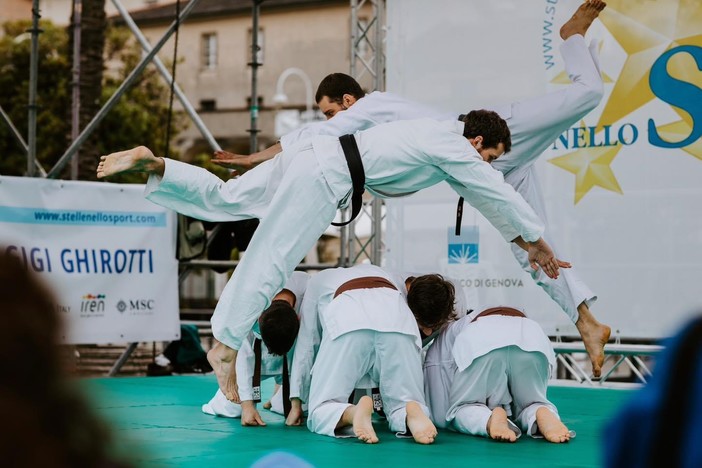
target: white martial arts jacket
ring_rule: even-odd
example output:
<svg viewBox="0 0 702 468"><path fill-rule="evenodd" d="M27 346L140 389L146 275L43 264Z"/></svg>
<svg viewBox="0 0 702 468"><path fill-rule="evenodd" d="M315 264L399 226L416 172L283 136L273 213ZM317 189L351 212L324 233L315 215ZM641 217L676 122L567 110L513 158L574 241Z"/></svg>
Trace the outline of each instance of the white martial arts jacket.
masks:
<svg viewBox="0 0 702 468"><path fill-rule="evenodd" d="M350 107L344 111L338 113L332 118L326 121L310 123L283 136L279 141L284 152L300 143L320 135L332 136L337 137L373 127L380 124L401 120L412 120L426 118L441 120L457 119L458 114L448 113L414 102L393 93L375 91L358 100Z"/></svg>
<svg viewBox="0 0 702 468"><path fill-rule="evenodd" d="M493 224L509 243L520 235L526 242L533 242L542 236L544 229L542 222L521 196L509 185L505 183L502 174L486 163L463 135L464 124L456 120L440 121L429 119L385 123L355 134L365 173L367 191L384 198L404 196L445 181ZM312 139L312 148L327 182L338 200L344 200L349 194L350 175L338 138L320 136Z"/></svg>
<svg viewBox="0 0 702 468"><path fill-rule="evenodd" d="M550 341L539 325L533 320L526 318L494 315L483 317L473 322L476 315L489 307L484 307L447 326L428 349L424 363L425 389L425 396L433 418L441 427L445 427L445 416L452 403L449 397L455 374L466 369L476 359L496 349L511 346L516 346L525 351L542 353L549 360L551 372L555 365L555 355Z"/></svg>
<svg viewBox="0 0 702 468"><path fill-rule="evenodd" d="M255 369L255 356L252 346L255 338L260 338L260 332L252 331L247 339L243 342L238 354L236 364L237 381L239 388L239 395L242 401L253 400L252 380ZM282 384L283 357L271 354L263 342L261 348L261 380L273 377L278 384ZM284 287L295 295L295 310L299 315L310 275L305 272L295 271ZM292 363L295 348L294 344L288 354L288 362Z"/></svg>
<svg viewBox="0 0 702 468"><path fill-rule="evenodd" d="M415 338L418 350L422 348L417 324L406 302L406 296L402 293L403 287L402 280L374 265L363 264L347 268L337 268L325 270L315 275L310 279L301 311L301 326L296 345L291 374L291 383L290 396L299 398L304 402L308 401L312 367L324 333L326 339L334 339L349 332L359 330L373 330L383 332L394 332L409 335ZM334 300L334 293L341 285L350 280L370 276L383 277L397 287L397 299L390 308L384 298L382 310L354 307L356 294L383 294L386 299L389 288L354 290L345 292Z"/></svg>

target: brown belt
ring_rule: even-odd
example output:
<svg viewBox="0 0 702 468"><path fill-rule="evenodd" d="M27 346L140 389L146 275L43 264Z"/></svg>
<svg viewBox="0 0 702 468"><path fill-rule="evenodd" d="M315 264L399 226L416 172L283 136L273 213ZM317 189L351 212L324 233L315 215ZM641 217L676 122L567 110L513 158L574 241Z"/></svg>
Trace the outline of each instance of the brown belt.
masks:
<svg viewBox="0 0 702 468"><path fill-rule="evenodd" d="M343 283L336 291L334 295L334 298L347 291L360 289L387 288L397 290L396 286L394 285L388 280L382 277L359 277Z"/></svg>
<svg viewBox="0 0 702 468"><path fill-rule="evenodd" d="M475 317L472 321L473 322L480 318L488 316L497 315L506 316L519 317L526 318L526 315L522 312L516 309L508 307L496 307L494 308L486 309Z"/></svg>

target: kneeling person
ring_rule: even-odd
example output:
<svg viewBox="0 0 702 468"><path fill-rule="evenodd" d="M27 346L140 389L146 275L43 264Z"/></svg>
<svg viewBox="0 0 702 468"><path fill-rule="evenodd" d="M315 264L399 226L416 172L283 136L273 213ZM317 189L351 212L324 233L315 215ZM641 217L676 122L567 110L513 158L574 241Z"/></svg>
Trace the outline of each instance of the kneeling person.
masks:
<svg viewBox="0 0 702 468"><path fill-rule="evenodd" d="M292 409L287 424L301 424L300 402L309 401L308 428L315 433L339 437L355 435L365 443L377 443L378 439L371 422L373 407L372 400L364 395L356 406L349 403L349 396L364 376L369 375L372 381L378 382L384 410L391 429L399 434L410 433L417 443L432 444L438 432L428 416L422 385L420 328L427 335L451 318L453 311L454 293L452 284L435 275L440 293L436 299L444 305L419 312L411 311L401 291L401 282L378 267L371 265L359 265L348 269L338 268L319 273L311 279L302 309L301 328L292 373ZM318 347L313 369L308 370ZM407 295L412 296L411 284Z"/></svg>
<svg viewBox="0 0 702 468"><path fill-rule="evenodd" d="M426 396L436 425L453 429L466 434L489 437L496 440L514 442L524 432L533 437L543 437L554 443L568 442L573 435L561 421L557 409L546 397L548 378L555 362L555 356L549 340L537 323L527 318L521 311L507 307L497 307L471 314L449 325L437 338L428 351L424 366Z"/></svg>
<svg viewBox="0 0 702 468"><path fill-rule="evenodd" d="M219 388L211 400L201 407L204 413L222 417L237 418L241 417L242 426L266 426L255 405L261 399L261 382L271 378L275 379L276 389L271 399L264 407L275 413L287 416L289 412L289 385L288 362L291 362L294 352L294 343L297 337L299 328L299 311L303 300L309 277L308 273L296 271L287 282L284 289L274 297L272 303L262 314L257 323L259 330L253 330L242 346L236 362L236 372L240 382L239 391L241 404L230 402Z"/></svg>

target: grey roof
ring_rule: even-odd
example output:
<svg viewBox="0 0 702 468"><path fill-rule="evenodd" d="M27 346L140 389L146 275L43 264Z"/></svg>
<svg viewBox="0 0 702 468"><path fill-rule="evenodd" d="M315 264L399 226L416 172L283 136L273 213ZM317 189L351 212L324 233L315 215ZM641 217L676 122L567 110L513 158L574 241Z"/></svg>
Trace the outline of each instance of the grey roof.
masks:
<svg viewBox="0 0 702 468"><path fill-rule="evenodd" d="M253 7L253 0L198 0L197 4L186 20L199 19L232 15L250 15ZM175 17L176 1L163 5L158 5L140 10L129 12L135 22L142 24L147 23L160 23L172 21ZM309 8L345 4L350 5L349 0L262 0L260 4L262 12L269 10ZM120 15L110 17L110 21L117 24L124 23ZM183 9L189 0L182 0L179 8Z"/></svg>

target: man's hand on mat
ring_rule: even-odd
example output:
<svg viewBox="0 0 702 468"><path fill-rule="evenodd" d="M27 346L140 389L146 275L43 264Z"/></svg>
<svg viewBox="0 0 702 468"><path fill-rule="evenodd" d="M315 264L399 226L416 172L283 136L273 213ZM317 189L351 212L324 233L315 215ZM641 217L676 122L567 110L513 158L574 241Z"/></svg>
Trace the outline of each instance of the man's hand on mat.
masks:
<svg viewBox="0 0 702 468"><path fill-rule="evenodd" d="M241 402L242 413L241 418L241 422L242 426L266 426L266 423L262 419L254 404L251 400Z"/></svg>
<svg viewBox="0 0 702 468"><path fill-rule="evenodd" d="M291 409L286 419L285 424L288 426L298 426L302 425L303 419L302 404L300 398L291 398Z"/></svg>

